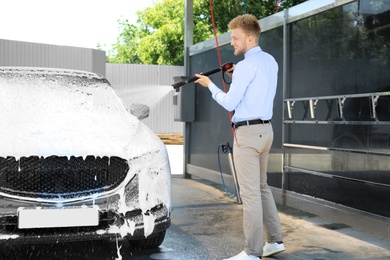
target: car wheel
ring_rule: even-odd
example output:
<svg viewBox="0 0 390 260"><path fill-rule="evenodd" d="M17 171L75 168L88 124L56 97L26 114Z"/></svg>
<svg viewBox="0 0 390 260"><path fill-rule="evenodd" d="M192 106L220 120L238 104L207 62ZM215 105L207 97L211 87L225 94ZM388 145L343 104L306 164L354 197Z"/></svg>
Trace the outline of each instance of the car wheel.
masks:
<svg viewBox="0 0 390 260"><path fill-rule="evenodd" d="M151 235L148 237L144 239L136 240L129 240L129 243L135 248L140 250L151 249L157 248L157 247L161 245L165 237L166 232L164 229L164 231Z"/></svg>

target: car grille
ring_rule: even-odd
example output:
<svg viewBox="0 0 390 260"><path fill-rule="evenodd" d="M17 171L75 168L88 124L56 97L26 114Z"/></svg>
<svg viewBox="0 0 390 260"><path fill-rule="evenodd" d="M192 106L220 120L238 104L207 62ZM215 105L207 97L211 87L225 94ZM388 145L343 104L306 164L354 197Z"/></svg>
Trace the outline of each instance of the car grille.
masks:
<svg viewBox="0 0 390 260"><path fill-rule="evenodd" d="M18 160L14 157L0 157L0 192L12 195L27 197L48 199L63 198L72 198L90 195L94 193L108 191L116 187L124 180L129 169L129 166L126 160L118 157L110 157L106 156L102 157L87 156L86 158L78 157L51 156L46 158L34 156L22 157Z"/></svg>

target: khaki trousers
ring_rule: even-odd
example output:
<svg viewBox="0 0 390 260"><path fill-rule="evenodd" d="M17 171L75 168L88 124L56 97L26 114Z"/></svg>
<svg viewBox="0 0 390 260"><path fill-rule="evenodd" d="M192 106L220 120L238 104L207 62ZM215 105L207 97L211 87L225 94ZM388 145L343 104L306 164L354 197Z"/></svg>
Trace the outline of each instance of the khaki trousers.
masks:
<svg viewBox="0 0 390 260"><path fill-rule="evenodd" d="M245 239L245 252L250 255L261 256L263 252L264 238L263 239L264 227L269 242L283 241L280 221L274 199L267 183L267 169L269 153L273 140L273 129L271 123L267 124L261 124L246 126L241 126L235 130L235 135L233 149L233 156L243 207L243 228Z"/></svg>

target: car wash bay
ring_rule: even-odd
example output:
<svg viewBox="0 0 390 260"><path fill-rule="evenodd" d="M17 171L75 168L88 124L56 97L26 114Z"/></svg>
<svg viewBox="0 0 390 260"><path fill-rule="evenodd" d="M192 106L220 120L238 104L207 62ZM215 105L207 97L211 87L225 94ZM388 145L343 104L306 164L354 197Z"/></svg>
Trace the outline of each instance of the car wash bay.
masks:
<svg viewBox="0 0 390 260"><path fill-rule="evenodd" d="M162 245L157 250L141 251L134 250L127 242L119 241L97 241L26 245L6 246L3 251L0 259L89 259L125 259L143 260L150 259L173 259L182 260L186 259L201 260L223 259L239 253L243 247L243 236L241 231L242 217L242 205L236 203L235 199L228 198L221 185L201 179L185 179L178 175L173 175L172 182L173 203L172 224ZM357 231L346 225L330 222L308 213L278 205L283 229L286 251L278 255L263 259L316 259L320 260L333 259L390 259L390 241Z"/></svg>

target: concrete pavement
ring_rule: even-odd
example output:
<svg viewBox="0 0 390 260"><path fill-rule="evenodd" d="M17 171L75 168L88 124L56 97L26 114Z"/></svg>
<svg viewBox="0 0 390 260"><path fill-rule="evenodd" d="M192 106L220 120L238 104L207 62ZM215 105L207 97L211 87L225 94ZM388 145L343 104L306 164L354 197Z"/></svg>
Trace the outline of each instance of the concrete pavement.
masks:
<svg viewBox="0 0 390 260"><path fill-rule="evenodd" d="M87 260L148 260L152 259L167 260L220 260L237 254L243 250L244 240L242 232L242 205L237 204L235 199L229 199L223 190L222 185L199 179L184 179L176 175L172 180L173 200L172 225L167 231L165 240L158 249L140 251L134 250L127 241L93 241L66 243L39 244L12 246L0 249L0 260ZM360 232L340 223L333 223L314 215L290 208L279 206L279 214L281 219L284 236L286 251L273 257L267 257L263 259L300 260L362 259L379 260L390 259L390 241L366 233Z"/></svg>
<svg viewBox="0 0 390 260"><path fill-rule="evenodd" d="M244 241L242 233L242 205L237 204L235 199L229 199L222 189L222 185L199 179L192 180L175 177L173 181L173 199L174 203L172 221L172 225L162 246L160 251L149 255L149 259L223 259L234 255L242 251ZM277 259L302 260L306 259L317 260L344 259L390 259L390 241L365 233L360 232L343 224L331 222L311 214L278 205L284 236L286 251L272 257L264 257L264 259Z"/></svg>

